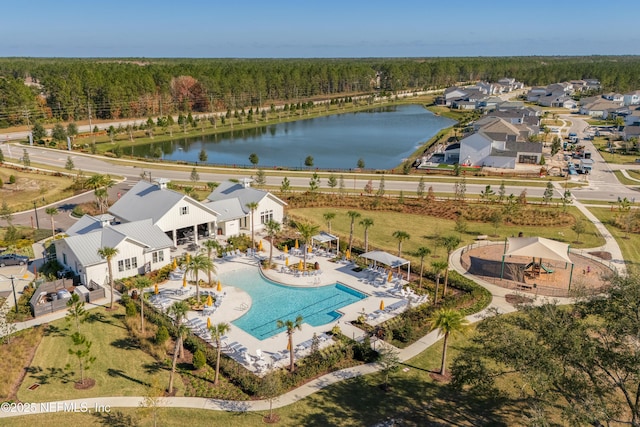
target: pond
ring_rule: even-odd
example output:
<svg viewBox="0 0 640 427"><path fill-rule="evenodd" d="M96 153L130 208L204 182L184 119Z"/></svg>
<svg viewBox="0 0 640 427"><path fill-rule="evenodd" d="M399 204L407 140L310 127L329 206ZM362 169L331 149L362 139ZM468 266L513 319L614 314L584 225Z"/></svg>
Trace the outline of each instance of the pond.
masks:
<svg viewBox="0 0 640 427"><path fill-rule="evenodd" d="M149 157L160 148L163 160L197 162L200 152L203 148L209 156L206 163L243 166L250 165L248 158L251 153L257 154L259 159L258 167L304 168L307 156L313 157L313 167L343 169L357 168L358 159L364 159L366 169L391 169L398 165L421 145L442 129L454 125L454 120L435 115L419 105L382 106L374 109L264 126L258 128L182 139L134 147L133 154L142 157Z"/></svg>

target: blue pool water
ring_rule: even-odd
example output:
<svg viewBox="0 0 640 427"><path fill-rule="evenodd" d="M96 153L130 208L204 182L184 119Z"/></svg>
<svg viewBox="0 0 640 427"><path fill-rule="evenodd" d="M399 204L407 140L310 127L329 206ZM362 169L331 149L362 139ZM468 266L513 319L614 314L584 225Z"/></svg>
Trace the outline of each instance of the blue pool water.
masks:
<svg viewBox="0 0 640 427"><path fill-rule="evenodd" d="M242 289L250 295L252 300L252 305L246 314L231 323L258 339L263 340L277 334L283 330L276 327L277 320L294 320L300 314L304 322L312 326L319 326L333 322L341 316L336 310L363 299L368 296L353 289L338 283L320 287L300 288L283 286L266 279L256 270L230 272L221 276L222 283Z"/></svg>

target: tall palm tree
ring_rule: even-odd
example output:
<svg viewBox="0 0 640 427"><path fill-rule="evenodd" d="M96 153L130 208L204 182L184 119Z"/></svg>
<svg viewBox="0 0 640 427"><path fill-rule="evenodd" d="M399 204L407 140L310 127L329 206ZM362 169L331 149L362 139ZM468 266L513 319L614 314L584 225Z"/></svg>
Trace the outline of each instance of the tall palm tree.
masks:
<svg viewBox="0 0 640 427"><path fill-rule="evenodd" d="M410 239L410 235L406 232L401 230L398 230L393 232L392 236L398 241L398 257L401 257L402 253L402 244L404 240L408 240Z"/></svg>
<svg viewBox="0 0 640 427"><path fill-rule="evenodd" d="M252 249L255 250L254 227L254 221L255 211L256 211L258 207L258 203L256 202L250 202L245 205L250 211L251 215L251 231Z"/></svg>
<svg viewBox="0 0 640 427"><path fill-rule="evenodd" d="M213 325L209 328L212 338L216 342L217 354L216 367L214 381L214 385L218 385L219 381L219 370L221 355L222 348L221 343L221 339L230 329L230 324L223 322Z"/></svg>
<svg viewBox="0 0 640 427"><path fill-rule="evenodd" d="M215 266L212 260L205 255L200 253L195 255L190 258L188 263L186 263L185 274L190 272L194 275L196 284L196 299L198 305L200 303L199 272L202 271L215 271Z"/></svg>
<svg viewBox="0 0 640 427"><path fill-rule="evenodd" d="M369 218L364 218L358 223L364 227L364 251L368 253L368 228L374 225L374 223L373 219Z"/></svg>
<svg viewBox="0 0 640 427"><path fill-rule="evenodd" d="M351 219L350 226L349 247L349 253L351 254L352 250L352 246L354 230L355 220L361 216L360 212L354 211L348 211L347 214L350 218Z"/></svg>
<svg viewBox="0 0 640 427"><path fill-rule="evenodd" d="M208 285L212 287L212 278L211 273L216 271L215 263L214 262L213 251L216 250L216 256L217 254L217 250L220 246L216 240L210 239L202 243L203 248L206 249L207 256L211 261L211 266L207 269L208 281Z"/></svg>
<svg viewBox="0 0 640 427"><path fill-rule="evenodd" d="M139 295L140 304L141 322L141 332L144 332L144 288L150 287L153 284L152 280L145 276L141 276L134 279L133 286L139 291L138 295Z"/></svg>
<svg viewBox="0 0 640 427"><path fill-rule="evenodd" d="M114 283L113 276L112 261L113 257L117 255L119 251L117 248L113 248L105 246L98 249L97 253L102 258L106 259L108 268L109 281L111 297L110 305L110 309L114 309Z"/></svg>
<svg viewBox="0 0 640 427"><path fill-rule="evenodd" d="M270 240L269 264L269 269L272 264L272 256L275 236L280 232L281 228L281 224L275 220L271 219L265 225L266 232Z"/></svg>
<svg viewBox="0 0 640 427"><path fill-rule="evenodd" d="M277 328L286 328L287 332L288 340L288 344L290 356L290 372L294 372L294 358L293 335L296 329L301 330L303 319L302 315L298 315L294 321L288 320L283 321L278 319L276 323Z"/></svg>
<svg viewBox="0 0 640 427"><path fill-rule="evenodd" d="M419 288L423 287L422 286L423 278L423 274L424 260L426 256L430 255L431 251L428 247L422 246L415 251L414 255L420 258L420 273Z"/></svg>
<svg viewBox="0 0 640 427"><path fill-rule="evenodd" d="M331 234L331 229L332 221L335 217L337 215L333 212L326 212L323 214L323 218L327 223L328 233ZM329 249L331 249L331 241L329 241Z"/></svg>
<svg viewBox="0 0 640 427"><path fill-rule="evenodd" d="M445 370L448 338L460 332L464 332L468 323L460 311L452 309L443 308L434 313L432 320L432 330L439 329L438 335L444 335L443 349L440 373L441 375L445 375Z"/></svg>
<svg viewBox="0 0 640 427"><path fill-rule="evenodd" d="M438 294L440 278L443 270L447 269L448 267L448 263L444 261L436 261L431 263L431 265L433 269L436 276L436 286L435 291L434 304L436 304L438 300Z"/></svg>
<svg viewBox="0 0 640 427"><path fill-rule="evenodd" d="M445 271L445 277L443 295L445 295L447 290L449 270L448 266L449 260L451 254L457 247L461 241L457 236L453 235L449 235L442 238L442 243L445 248L447 252L447 268Z"/></svg>
<svg viewBox="0 0 640 427"><path fill-rule="evenodd" d="M176 341L174 349L173 357L168 390L169 394L173 392L173 386L177 362L178 356L183 357L184 350L183 349L183 339L186 334L186 329L182 322L190 308L186 302L187 301L178 301L169 307L167 311L169 315L173 315L174 319L174 324L177 331Z"/></svg>
<svg viewBox="0 0 640 427"><path fill-rule="evenodd" d="M90 188L94 189L95 198L101 213L105 212L108 202L108 188L112 187L116 183L112 180L110 175L95 174L87 179L85 182L85 185Z"/></svg>
<svg viewBox="0 0 640 427"><path fill-rule="evenodd" d="M306 245L308 245L312 238L319 230L319 226L310 223L304 222L300 222L295 225L301 235ZM306 259L307 251L305 246L305 250L303 252L303 263L306 268Z"/></svg>
<svg viewBox="0 0 640 427"><path fill-rule="evenodd" d="M59 212L57 208L55 207L49 207L44 211L50 216L52 231L52 237L55 237L56 231L55 233L55 229L54 216L58 214Z"/></svg>

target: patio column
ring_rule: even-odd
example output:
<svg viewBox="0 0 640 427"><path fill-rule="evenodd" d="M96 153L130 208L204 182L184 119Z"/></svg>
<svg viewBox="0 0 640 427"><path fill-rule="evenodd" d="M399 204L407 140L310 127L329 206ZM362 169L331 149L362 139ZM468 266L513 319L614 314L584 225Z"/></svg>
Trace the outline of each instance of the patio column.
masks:
<svg viewBox="0 0 640 427"><path fill-rule="evenodd" d="M172 230L172 234L173 246L176 247L177 247L177 234L175 229Z"/></svg>
<svg viewBox="0 0 640 427"><path fill-rule="evenodd" d="M197 246L198 242L198 226L197 224L193 226L194 238L194 242Z"/></svg>

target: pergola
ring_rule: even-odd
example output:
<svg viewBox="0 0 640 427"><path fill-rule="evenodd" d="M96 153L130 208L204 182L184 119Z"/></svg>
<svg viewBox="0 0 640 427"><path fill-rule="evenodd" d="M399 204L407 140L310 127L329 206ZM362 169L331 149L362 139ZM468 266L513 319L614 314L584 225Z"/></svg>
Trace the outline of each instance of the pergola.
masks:
<svg viewBox="0 0 640 427"><path fill-rule="evenodd" d="M507 239L505 246L505 251L502 257L501 278L503 278L505 256L523 256L544 259L565 262L565 270L570 263L571 269L568 287L571 287L574 263L568 256L569 250L569 245L564 243L540 237L513 237Z"/></svg>
<svg viewBox="0 0 640 427"><path fill-rule="evenodd" d="M312 242L315 241L322 244L323 243L327 243L329 244L329 248L331 248L331 242L335 240L337 242L336 244L336 248L339 248L339 237L323 231L316 235L312 237ZM336 251L339 252L339 250Z"/></svg>
<svg viewBox="0 0 640 427"><path fill-rule="evenodd" d="M406 264L407 266L407 281L410 281L410 261L390 254L386 252L382 251L372 251L359 255L363 258L374 261L374 263L381 263L390 267L391 268L400 267Z"/></svg>

